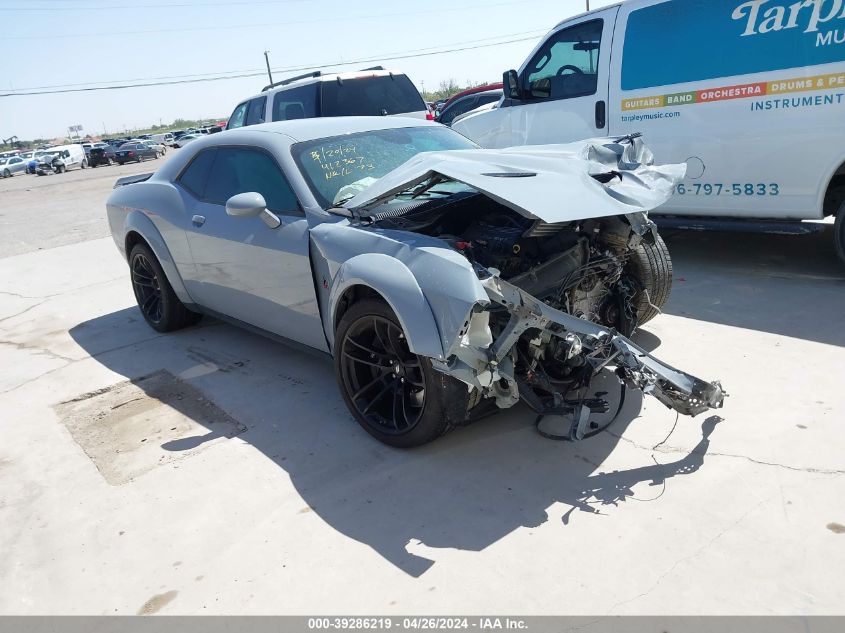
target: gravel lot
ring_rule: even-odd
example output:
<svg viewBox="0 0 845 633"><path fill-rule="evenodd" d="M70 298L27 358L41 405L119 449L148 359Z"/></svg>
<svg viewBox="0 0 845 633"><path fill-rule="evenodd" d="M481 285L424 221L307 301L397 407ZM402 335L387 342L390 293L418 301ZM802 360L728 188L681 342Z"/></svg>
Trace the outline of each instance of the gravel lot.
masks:
<svg viewBox="0 0 845 633"><path fill-rule="evenodd" d="M179 149L170 149L163 159L85 169L74 169L64 173L44 176L18 174L10 178L0 179L0 258L109 236L104 203L116 180L120 177L154 171ZM34 222L35 217L41 222Z"/></svg>
<svg viewBox="0 0 845 633"><path fill-rule="evenodd" d="M676 267L675 290L665 312L639 334L639 341L667 361L708 379L720 378L731 396L718 416L679 419L653 399L629 397L618 422L598 437L576 444L549 441L536 434L529 411L520 407L456 432L418 451L395 451L375 442L347 415L329 363L210 319L177 334L159 335L146 326L134 305L126 268L107 234L103 203L117 177L152 170L161 162L0 180L0 565L0 614L268 613L777 614L842 614L845 603L845 391L841 386L845 361L845 273L835 260L830 234L801 237L682 233L666 234Z"/></svg>

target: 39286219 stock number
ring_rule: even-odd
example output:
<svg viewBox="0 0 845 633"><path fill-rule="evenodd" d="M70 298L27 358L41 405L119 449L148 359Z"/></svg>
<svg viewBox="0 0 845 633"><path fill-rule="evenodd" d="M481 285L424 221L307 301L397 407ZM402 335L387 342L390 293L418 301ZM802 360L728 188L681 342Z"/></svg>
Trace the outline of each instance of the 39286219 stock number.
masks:
<svg viewBox="0 0 845 633"><path fill-rule="evenodd" d="M682 183L675 186L674 193L677 195L692 195L717 196L721 195L740 196L778 196L780 192L779 184L775 183L733 183L729 184L723 183Z"/></svg>

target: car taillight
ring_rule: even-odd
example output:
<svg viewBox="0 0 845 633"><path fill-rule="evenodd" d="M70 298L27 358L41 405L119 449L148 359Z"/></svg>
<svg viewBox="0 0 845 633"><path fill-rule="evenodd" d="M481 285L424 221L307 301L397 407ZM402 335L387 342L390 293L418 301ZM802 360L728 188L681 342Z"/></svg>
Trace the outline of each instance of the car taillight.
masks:
<svg viewBox="0 0 845 633"><path fill-rule="evenodd" d="M434 121L434 116L430 111L426 113L426 120L432 121L433 119Z"/></svg>
<svg viewBox="0 0 845 633"><path fill-rule="evenodd" d="M129 151L128 154L130 156L134 155L134 151Z"/></svg>

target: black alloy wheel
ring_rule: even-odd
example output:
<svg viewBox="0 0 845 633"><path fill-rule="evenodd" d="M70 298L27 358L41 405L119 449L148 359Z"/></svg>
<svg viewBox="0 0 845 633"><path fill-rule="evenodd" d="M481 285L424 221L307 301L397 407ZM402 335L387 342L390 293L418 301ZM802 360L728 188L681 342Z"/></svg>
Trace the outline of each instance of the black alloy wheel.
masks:
<svg viewBox="0 0 845 633"><path fill-rule="evenodd" d="M177 330L197 323L203 315L186 307L175 293L160 263L151 249L145 243L137 243L131 249L128 260L130 269L132 287L137 303L146 322L155 330L162 333Z"/></svg>
<svg viewBox="0 0 845 633"><path fill-rule="evenodd" d="M341 343L340 352L342 356L340 363L342 382L360 420L380 434L395 435L405 435L417 426L424 412L426 400L425 380L419 357L410 352L402 330L392 321L377 315L369 315L356 321L346 332Z"/></svg>
<svg viewBox="0 0 845 633"><path fill-rule="evenodd" d="M145 319L152 324L160 324L163 316L162 291L158 276L150 261L144 253L135 253L131 262L131 275L133 289L139 306Z"/></svg>

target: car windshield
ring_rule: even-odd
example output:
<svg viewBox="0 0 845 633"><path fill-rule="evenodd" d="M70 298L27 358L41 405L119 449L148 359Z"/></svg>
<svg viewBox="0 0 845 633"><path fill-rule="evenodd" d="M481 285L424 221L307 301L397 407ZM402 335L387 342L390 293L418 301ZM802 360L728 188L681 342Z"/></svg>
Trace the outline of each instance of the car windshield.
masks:
<svg viewBox="0 0 845 633"><path fill-rule="evenodd" d="M325 208L342 203L418 154L430 151L473 149L478 148L475 144L456 132L441 126L417 127L376 130L296 143L292 148L293 156L316 199Z"/></svg>

